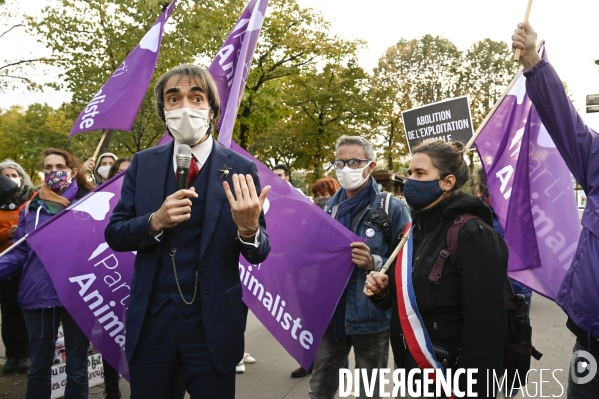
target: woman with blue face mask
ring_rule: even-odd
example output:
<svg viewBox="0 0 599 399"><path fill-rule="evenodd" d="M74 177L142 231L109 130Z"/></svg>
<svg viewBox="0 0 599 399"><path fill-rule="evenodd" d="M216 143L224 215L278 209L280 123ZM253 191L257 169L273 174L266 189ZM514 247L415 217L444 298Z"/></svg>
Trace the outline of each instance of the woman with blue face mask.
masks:
<svg viewBox="0 0 599 399"><path fill-rule="evenodd" d="M478 378L474 388L479 397L487 397L487 372L503 375L503 357L505 352L507 327L504 290L506 278L508 253L506 244L494 230L490 209L477 197L458 191L469 179L469 169L464 157L464 146L458 142L448 143L436 141L422 144L414 149L404 192L406 200L412 211L412 256L411 263L413 290L424 329L430 338L436 357L447 368L477 368ZM395 263L386 274L369 274L364 291L376 307L392 310L391 329L391 343L396 364L407 372L418 366L409 348L413 341L406 342L408 336L403 333L398 307L398 293L404 290L397 285ZM454 221L465 213L479 217L467 221L459 231L456 264L449 256L444 260L441 275L436 282L430 277L442 251L448 248L447 232ZM465 388L465 380L460 380L460 391Z"/></svg>
<svg viewBox="0 0 599 399"><path fill-rule="evenodd" d="M87 352L90 342L64 307L58 296L48 273L37 255L25 241L16 248L0 259L0 282L14 274L22 271L18 295L18 301L23 311L27 328L31 361L28 377L26 398L47 399L51 397L51 368L53 363L58 326L62 321L68 362L66 367L67 381L64 398L88 398ZM83 176L78 175L78 165L71 153L58 149L47 149L42 152L43 163L44 183L39 192L23 207L14 238L15 242L47 221L59 212L88 193L91 188ZM56 240L69 240L64 236L57 236Z"/></svg>

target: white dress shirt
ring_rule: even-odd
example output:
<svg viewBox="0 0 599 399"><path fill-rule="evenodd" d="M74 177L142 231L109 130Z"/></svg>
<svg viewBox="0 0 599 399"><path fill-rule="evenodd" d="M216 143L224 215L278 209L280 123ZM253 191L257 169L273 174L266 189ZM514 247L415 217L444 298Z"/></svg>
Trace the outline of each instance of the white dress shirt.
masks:
<svg viewBox="0 0 599 399"><path fill-rule="evenodd" d="M192 155L195 157L199 171L203 167L211 153L213 146L213 138L210 134L208 138L201 143L192 147L191 146ZM239 234L238 230L238 238L241 243L249 246L257 248L259 245L260 228L254 238L254 242L248 242L243 240ZM177 169L176 156L178 148L182 145L174 139L173 164L175 174ZM160 243L163 232L163 230L154 236L154 239ZM149 217L148 223L149 223L153 214Z"/></svg>

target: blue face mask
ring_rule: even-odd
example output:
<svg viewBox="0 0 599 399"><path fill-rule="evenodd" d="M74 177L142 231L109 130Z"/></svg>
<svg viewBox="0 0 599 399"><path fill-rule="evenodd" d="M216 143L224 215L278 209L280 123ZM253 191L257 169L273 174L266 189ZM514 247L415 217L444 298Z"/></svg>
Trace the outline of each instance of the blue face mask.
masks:
<svg viewBox="0 0 599 399"><path fill-rule="evenodd" d="M422 181L411 179L407 179L404 188L404 196L409 206L415 210L420 210L427 207L441 197L443 191L439 184L439 180Z"/></svg>

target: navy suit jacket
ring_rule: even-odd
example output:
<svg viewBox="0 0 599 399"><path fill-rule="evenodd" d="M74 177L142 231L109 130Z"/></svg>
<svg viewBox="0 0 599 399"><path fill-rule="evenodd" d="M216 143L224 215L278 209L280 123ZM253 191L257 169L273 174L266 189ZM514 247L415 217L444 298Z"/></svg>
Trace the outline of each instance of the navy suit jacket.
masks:
<svg viewBox="0 0 599 399"><path fill-rule="evenodd" d="M205 209L200 246L199 286L202 312L208 349L216 368L221 372L229 371L242 359L244 348L244 330L245 326L242 304L242 288L239 275L239 255L243 254L248 261L256 264L265 260L270 250L270 242L265 230L265 222L263 212L260 217L260 245L256 248L241 244L237 238L237 227L232 218L231 210L222 185L225 178L219 178L224 164L231 168L228 181L232 189L231 174L251 174L259 194L260 184L255 163L215 142L208 161L210 173L206 196ZM141 333L161 256L161 244L156 241L149 231L148 221L151 214L159 209L168 195L166 187L167 173L174 173L173 162L173 143L144 150L136 154L125 174L120 200L114 210L105 232L106 241L114 251L137 251L126 324L126 342L125 347L127 359L131 360Z"/></svg>

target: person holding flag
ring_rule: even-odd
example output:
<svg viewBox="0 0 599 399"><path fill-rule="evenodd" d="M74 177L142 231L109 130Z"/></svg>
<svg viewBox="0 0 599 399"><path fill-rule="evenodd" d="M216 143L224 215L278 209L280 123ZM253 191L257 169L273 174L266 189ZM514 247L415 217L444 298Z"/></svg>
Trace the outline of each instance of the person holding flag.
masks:
<svg viewBox="0 0 599 399"><path fill-rule="evenodd" d="M390 312L377 310L360 292L364 284L366 274L374 269L379 271L392 252L391 239L394 232L401 231L401 227L410 221L409 210L405 203L389 193L382 193L371 175L376 166L376 156L372 144L367 140L359 136L344 136L339 138L336 144L336 159L332 161L340 186L338 190L329 200L324 208L325 212L346 228L365 240L351 243L351 274L349 280L343 280L346 285L318 347L313 365L313 375L310 382L309 397L313 399L331 399L335 396L338 386L339 369L345 367L351 349L354 348L356 368L366 369L369 376L374 370L388 367ZM376 393L374 398L380 397Z"/></svg>
<svg viewBox="0 0 599 399"><path fill-rule="evenodd" d="M582 229L577 249L571 265L565 276L557 296L556 301L568 315L567 326L576 337L573 356L570 367L568 390L568 398L599 398L599 373L595 371L589 382L575 369L580 361L576 353L586 351L599 362L599 195L597 190L599 186L599 134L585 125L566 93L561 80L551 64L541 59L536 50L537 35L529 23L519 23L512 37L512 47L514 51L521 50L520 61L525 70L527 92L543 124L570 171L587 195L587 204L582 217ZM589 359L584 359L589 365L584 372L587 376L591 371Z"/></svg>
<svg viewBox="0 0 599 399"><path fill-rule="evenodd" d="M265 260L271 249L262 209L270 185L261 191L255 163L217 143L212 136L220 108L219 97L214 80L207 70L188 64L175 67L160 77L155 86L156 111L175 140L169 144L156 147L137 153L125 173L120 199L105 230L106 241L114 251L137 251L126 325L125 351L129 364L131 398L169 398L174 396L178 386L178 369L181 364L186 389L193 398L235 398L235 367L244 354L244 325L242 291L238 267L240 253L251 263L257 264ZM186 145L193 156L189 168L189 180L177 182L175 166L177 155ZM189 189L175 189L181 183Z"/></svg>
<svg viewBox="0 0 599 399"><path fill-rule="evenodd" d="M55 352L55 342L59 324L62 320L67 358L66 368L67 380L65 391L65 398L88 398L87 351L89 347L89 341L58 296L55 287L45 266L37 254L25 240L14 250L0 259L0 282L11 275L15 270L23 269L17 298L23 312L27 328L31 361L27 384L26 399L50 399L52 386L51 381L51 369ZM36 229L71 204L79 200L91 190L91 186L83 176L78 173L78 165L74 157L66 151L58 149L47 149L42 152L44 176L44 184L41 189L24 207L19 218L18 226L13 241L15 242ZM68 236L61 230L62 234L55 234L53 241L70 241ZM66 255L63 251L61 255L64 259ZM52 242L54 249L57 244Z"/></svg>
<svg viewBox="0 0 599 399"><path fill-rule="evenodd" d="M406 201L412 209L412 227L409 238L397 263L391 266L386 274L373 272L367 276L364 292L376 307L392 310L390 340L397 367L406 369L406 374L413 368L427 369L434 368L478 368L477 381L472 390L481 398L496 390L487 388L487 372L503 375L503 360L507 338L507 326L504 291L507 270L508 250L504 241L491 227L493 223L490 210L479 198L459 191L469 178L469 169L464 157L464 146L458 142L436 141L422 144L414 149L404 190ZM457 263L447 256L441 270L436 269L440 253L448 247L448 230L455 220L467 213L476 217L464 223L458 234ZM459 390L466 393L466 378L461 378Z"/></svg>

